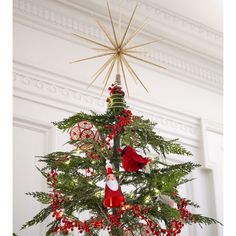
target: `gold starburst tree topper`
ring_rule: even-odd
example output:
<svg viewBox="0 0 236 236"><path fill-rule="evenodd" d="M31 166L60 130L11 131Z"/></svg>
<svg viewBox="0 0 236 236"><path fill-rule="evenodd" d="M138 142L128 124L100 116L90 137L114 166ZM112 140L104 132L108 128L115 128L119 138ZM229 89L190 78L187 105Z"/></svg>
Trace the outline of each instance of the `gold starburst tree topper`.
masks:
<svg viewBox="0 0 236 236"><path fill-rule="evenodd" d="M97 24L108 40L110 44L105 44L85 37L74 33L72 34L100 47L94 49L100 52L100 54L94 56L73 61L70 63L75 63L89 60L101 57L109 57L105 62L96 72L92 77L92 81L88 87L90 87L99 77L106 70L106 74L104 80L104 84L102 92L103 93L106 87L113 70L116 68L118 77L120 77L120 70L122 74L121 78L124 80L128 96L129 94L126 72L127 70L129 74L137 84L139 81L147 92L147 89L137 74L128 61L128 58L132 58L139 61L150 64L159 68L166 69L166 68L162 66L147 60L138 56L139 53L143 53L136 49L163 39L158 39L148 42L132 46L129 46L132 39L140 33L144 28L147 23L147 17L141 25L128 36L130 27L136 11L138 4L136 4L129 21L123 34L119 38L117 33L118 31L115 27L110 8L107 1L107 7L112 30L112 33L102 24L100 20L96 19ZM121 13L120 15L118 24L118 28L120 31L121 17Z"/></svg>

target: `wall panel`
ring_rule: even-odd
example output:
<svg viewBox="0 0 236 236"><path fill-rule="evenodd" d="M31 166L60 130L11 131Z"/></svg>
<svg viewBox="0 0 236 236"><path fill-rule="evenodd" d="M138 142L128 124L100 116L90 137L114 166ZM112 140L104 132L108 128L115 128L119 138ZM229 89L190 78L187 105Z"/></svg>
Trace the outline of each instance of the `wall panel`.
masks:
<svg viewBox="0 0 236 236"><path fill-rule="evenodd" d="M16 116L14 119L14 126L13 133L14 131L13 150L13 216L14 232L19 235L30 236L34 235L37 236L41 236L45 230L45 224L35 226L35 227L24 230L24 232L20 232L19 230L24 223L29 220L35 215L42 209L42 205L37 202L31 197L24 194L28 192L39 191L46 191L46 186L45 179L42 177L40 172L36 170L35 166L42 167L42 164L38 162L36 156L44 155L48 150L49 145L50 141L48 134L48 127L42 126L42 123L33 123L29 119L25 120Z"/></svg>

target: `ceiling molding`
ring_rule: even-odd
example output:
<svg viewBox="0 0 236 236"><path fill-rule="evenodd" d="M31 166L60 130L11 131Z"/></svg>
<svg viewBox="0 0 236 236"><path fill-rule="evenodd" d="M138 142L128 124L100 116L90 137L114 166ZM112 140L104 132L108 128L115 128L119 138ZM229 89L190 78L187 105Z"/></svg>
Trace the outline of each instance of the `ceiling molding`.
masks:
<svg viewBox="0 0 236 236"><path fill-rule="evenodd" d="M181 27L186 28L186 29L201 35L201 37L205 37L213 40L217 43L221 44L223 40L223 36L222 32L220 32L205 25L176 13L159 5L154 1L152 1L152 4L148 4L147 1L142 0L138 1L148 9L153 8L153 9L158 17L163 17L163 16L168 20L170 24L177 24L177 23L181 25ZM125 0L128 1L137 1L135 0Z"/></svg>
<svg viewBox="0 0 236 236"><path fill-rule="evenodd" d="M39 102L40 103L49 105L77 113L79 107L80 110L87 111L93 110L96 112L104 112L107 104L104 97L100 97L95 94L99 94L99 88L94 88L94 92L82 90L80 85L84 85L84 81L76 81L67 77L28 65L17 62L14 62L13 73L13 80L14 96ZM158 123L158 130L164 132L173 138L178 135L191 145L195 145L198 141L200 136L200 118L196 115L181 111L178 110L164 104L154 104L133 98L126 98L127 102L136 115L141 115L148 119Z"/></svg>
<svg viewBox="0 0 236 236"><path fill-rule="evenodd" d="M172 42L193 50L209 56L217 59L222 60L223 36L222 32L219 32L207 26L162 7L157 4L147 3L150 1L138 0L109 0L114 15L118 15L119 9L121 9L123 17L129 19L130 13L133 9L137 1L139 5L138 10L138 14L135 15L135 21L140 22L147 16L151 16L151 20L149 24L149 28L146 32L152 35L158 35L165 37L166 41ZM107 0L99 0L101 1L93 0L82 1L74 0L58 0L56 1L74 9L88 11L92 15L99 15L102 17L107 14L106 4ZM119 2L122 2L121 8ZM93 12L95 8L97 12Z"/></svg>
<svg viewBox="0 0 236 236"><path fill-rule="evenodd" d="M75 13L78 15L78 9L74 9L75 12L70 14L71 9L65 9L60 5L55 5L57 8L49 4L45 4L45 2L54 3L50 1L40 1L40 5L38 2L27 0L14 0L14 20L20 23L66 39L73 42L85 44L85 42L79 40L71 35L71 32L77 32L94 39L104 41L105 39L92 21L88 12L85 20L86 13L81 8L81 16L75 17ZM164 73L173 77L218 93L222 94L223 86L222 65L217 63L211 62L195 55L196 60L189 60L189 57L185 57L178 51L180 50L173 47L169 48L165 45L160 45L156 51L153 47L148 47L144 56L167 67L169 69L159 73ZM61 2L69 3L74 2L71 0L59 0L55 2L61 4ZM147 35L143 35L139 36L147 38ZM90 0L88 1L80 1L83 2L90 2L94 0ZM134 0L125 0L128 2L132 2ZM76 6L82 8L79 4Z"/></svg>

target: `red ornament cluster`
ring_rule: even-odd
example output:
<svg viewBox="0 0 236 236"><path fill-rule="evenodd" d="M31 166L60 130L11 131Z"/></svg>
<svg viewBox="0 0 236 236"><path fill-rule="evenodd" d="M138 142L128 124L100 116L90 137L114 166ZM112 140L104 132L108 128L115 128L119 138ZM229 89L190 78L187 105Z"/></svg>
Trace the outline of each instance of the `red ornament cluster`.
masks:
<svg viewBox="0 0 236 236"><path fill-rule="evenodd" d="M64 198L61 193L56 190L56 185L58 181L58 177L57 179L58 174L56 170L51 170L51 171L47 176L47 181L49 185L51 185L53 192L48 194L48 195L51 199L51 201L53 212L52 216L55 217L56 220L60 220L63 216L63 211L59 209L59 204L62 204L64 202Z"/></svg>
<svg viewBox="0 0 236 236"><path fill-rule="evenodd" d="M163 233L160 235L167 236L176 236L181 233L182 227L185 225L181 222L176 220L173 220L171 223L171 228L169 229L160 229L160 233Z"/></svg>
<svg viewBox="0 0 236 236"><path fill-rule="evenodd" d="M115 117L117 121L116 124L109 125L108 123L105 127L110 132L107 136L106 141L106 143L109 147L111 141L117 134L123 130L125 130L125 126L132 123L134 116L133 118L132 113L131 111L127 109L123 109L120 114L121 115L116 115Z"/></svg>
<svg viewBox="0 0 236 236"><path fill-rule="evenodd" d="M175 236L181 233L181 231L184 225L184 222L187 222L192 220L192 215L187 209L188 204L186 200L181 198L178 204L178 209L180 212L180 218L182 219L181 221L173 220L171 223L171 228L169 229L161 229L161 231L160 232L164 234L166 236Z"/></svg>
<svg viewBox="0 0 236 236"><path fill-rule="evenodd" d="M110 88L109 86L108 90L110 91L110 94L111 96L115 94L118 94L124 97L125 95L125 94L121 87L117 85L113 84L112 84Z"/></svg>
<svg viewBox="0 0 236 236"><path fill-rule="evenodd" d="M178 205L178 211L179 209L181 216L181 220L182 218L185 222L192 221L192 214L187 210L188 202L184 199L180 199L180 201Z"/></svg>

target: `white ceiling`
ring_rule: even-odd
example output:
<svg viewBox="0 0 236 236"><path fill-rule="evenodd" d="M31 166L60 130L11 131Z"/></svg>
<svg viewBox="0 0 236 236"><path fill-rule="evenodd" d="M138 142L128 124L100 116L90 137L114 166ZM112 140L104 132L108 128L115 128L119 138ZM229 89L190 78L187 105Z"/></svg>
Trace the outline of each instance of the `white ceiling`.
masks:
<svg viewBox="0 0 236 236"><path fill-rule="evenodd" d="M216 30L222 32L223 30L223 0L149 0L149 1L153 6L156 4L160 6L168 9L183 16L190 18L193 20L203 24ZM148 3L148 0L144 2Z"/></svg>

